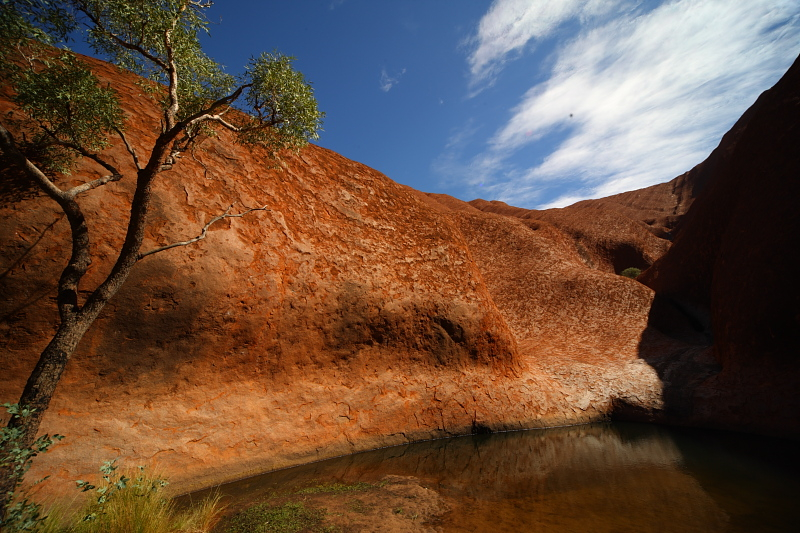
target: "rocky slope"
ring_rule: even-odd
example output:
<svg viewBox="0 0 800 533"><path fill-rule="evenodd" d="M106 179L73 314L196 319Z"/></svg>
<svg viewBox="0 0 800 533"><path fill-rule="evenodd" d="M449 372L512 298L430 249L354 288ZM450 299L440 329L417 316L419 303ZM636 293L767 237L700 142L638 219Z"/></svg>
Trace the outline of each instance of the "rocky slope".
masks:
<svg viewBox="0 0 800 533"><path fill-rule="evenodd" d="M309 146L297 155L285 154L279 166L258 152L237 147L224 135L208 140L159 181L147 248L196 236L204 223L233 203L235 211L263 205L268 208L213 227L206 241L146 258L85 337L62 380L41 429L68 437L38 461L31 477L48 471L57 480L85 478L105 460L120 456L126 464L157 463L179 492L287 465L415 440L484 431L570 424L606 417L620 397L647 409L661 404L658 375L638 358L637 345L646 323L652 291L631 280L586 268L569 239L554 226L533 227L525 222L480 212L457 200L439 202L394 182L378 172L320 147ZM0 399L14 401L56 322L52 291L68 252L68 226L49 199L29 196L21 185L6 193L0 212L0 330L4 373L0 374ZM132 185L129 178L84 196L96 259L84 285L92 287L109 268L121 239ZM132 143L141 153L158 122L158 110L139 93L135 78L94 60L93 69L122 93ZM115 164L133 173L130 158L120 145L108 151ZM99 172L86 166L67 180Z"/></svg>
<svg viewBox="0 0 800 533"><path fill-rule="evenodd" d="M146 258L85 337L68 368L42 428L68 437L38 461L32 476L52 472L54 483L85 477L103 461L119 456L127 464L156 463L180 492L274 468L408 441L467 433L579 423L618 414L639 418L694 422L693 391L714 397L706 378L716 375L725 356L712 357L706 332L685 321L686 310L654 316L653 299L665 291L614 274L627 266L649 266L669 249L668 235L680 226L674 251L691 231L688 219L714 187L709 162L668 184L558 210L531 212L489 202L466 203L446 196L424 194L397 184L377 171L316 146L283 157L278 165L258 152L237 147L224 134L208 140L159 181L147 247L194 237L206 221L230 206L268 208L215 226L203 242ZM28 194L24 182L7 179L0 205L0 401L14 401L55 324L53 289L68 252L68 226L50 200ZM94 285L109 268L122 237L132 183L124 179L84 197L96 257L85 286ZM129 137L141 152L159 121L158 110L138 94L135 77L93 60L92 69L119 89L130 121ZM133 171L126 150L117 145L108 152L118 166ZM99 171L87 166L73 176L94 175ZM685 223L680 219L702 189ZM724 420L729 428L741 423L734 417ZM3 98L0 111L4 115L11 105ZM652 272L671 268L658 261Z"/></svg>
<svg viewBox="0 0 800 533"><path fill-rule="evenodd" d="M549 222L570 237L588 267L618 272L626 266L649 267L638 280L656 290L640 347L642 358L658 371L663 383L663 410L643 412L620 403L614 413L618 416L800 437L800 422L796 417L800 396L796 384L800 369L800 314L800 287L796 275L796 249L800 232L800 211L796 206L800 193L800 63L796 62L775 87L765 92L729 131L705 161L670 182L601 199L580 202L566 208L541 211L519 209L499 202L471 201L474 208L526 221L531 227Z"/></svg>
<svg viewBox="0 0 800 533"><path fill-rule="evenodd" d="M652 233L651 228L639 219L640 211L634 207L622 208L618 203L594 204L589 201L564 208L540 211L515 208L498 201L473 200L470 204L482 211L501 214L528 221L531 226L546 223L555 227L571 239L576 251L585 265L590 268L612 273L619 273L629 267L646 268L667 251L670 243L663 235L658 236ZM646 193L650 190L642 189Z"/></svg>
<svg viewBox="0 0 800 533"><path fill-rule="evenodd" d="M581 201L565 208L542 210L530 210L511 206L499 201L472 200L469 204L481 211L500 214L538 223L547 222L555 226L574 240L576 248L585 264L591 268L618 273L629 267L645 269L666 252L679 229L681 220L705 185L719 155L716 151L708 159L691 170L668 182L599 199Z"/></svg>

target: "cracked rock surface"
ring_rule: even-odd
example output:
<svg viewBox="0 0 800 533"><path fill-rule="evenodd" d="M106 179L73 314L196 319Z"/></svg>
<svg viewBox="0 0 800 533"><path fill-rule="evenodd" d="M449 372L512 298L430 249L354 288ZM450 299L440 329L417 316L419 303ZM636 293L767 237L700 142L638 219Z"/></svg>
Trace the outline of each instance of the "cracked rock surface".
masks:
<svg viewBox="0 0 800 533"><path fill-rule="evenodd" d="M619 261L632 257L649 265L670 248L664 237L695 193L681 192L679 202L663 187L619 208L599 205L534 217L485 209L445 196L423 194L396 183L379 172L313 144L274 163L257 151L240 148L224 133L208 139L158 180L145 250L194 237L206 222L233 203L235 209L267 207L211 227L206 240L145 258L82 341L60 384L41 429L68 437L36 461L30 479L53 474L44 490L63 491L63 481L90 477L102 462L117 457L128 465L155 464L179 493L277 468L400 443L468 433L575 424L608 417L615 411L646 419L659 418L667 407L679 414L683 397L665 408L664 375L654 358L671 362L678 353L695 371L692 391L717 370L706 349L648 326L655 293L650 287L615 274ZM14 401L57 323L52 293L69 251L69 226L49 199L25 196L4 197L0 211L0 401ZM93 288L109 270L123 236L134 171L125 148L116 143L108 154L129 176L83 197L96 257L84 285ZM87 60L99 76L119 89L129 122L128 138L142 151L159 121L158 109L139 95L135 77L96 60ZM100 170L85 165L64 181L97 176ZM3 97L0 112L6 114L12 105Z"/></svg>

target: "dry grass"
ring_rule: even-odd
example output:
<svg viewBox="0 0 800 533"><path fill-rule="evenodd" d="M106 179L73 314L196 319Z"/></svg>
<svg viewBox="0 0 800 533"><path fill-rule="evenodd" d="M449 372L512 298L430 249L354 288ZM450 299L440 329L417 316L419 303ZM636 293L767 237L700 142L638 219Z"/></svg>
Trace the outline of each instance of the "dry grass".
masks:
<svg viewBox="0 0 800 533"><path fill-rule="evenodd" d="M178 511L170 499L163 494L164 483L162 479L144 472L137 472L129 477L123 488L114 485L123 475L97 487L106 491L90 493L93 497L77 511L67 512L57 507L53 507L48 510L48 518L41 525L37 533L210 533L219 520L223 509L219 496L213 496L183 511ZM109 494L104 502L98 495Z"/></svg>

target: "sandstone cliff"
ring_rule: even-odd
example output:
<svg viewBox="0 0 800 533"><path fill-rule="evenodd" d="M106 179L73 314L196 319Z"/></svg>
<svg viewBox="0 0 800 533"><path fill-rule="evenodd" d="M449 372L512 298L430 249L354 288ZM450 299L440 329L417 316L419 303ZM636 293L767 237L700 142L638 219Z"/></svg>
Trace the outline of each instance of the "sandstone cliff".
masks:
<svg viewBox="0 0 800 533"><path fill-rule="evenodd" d="M640 219L641 212L650 213L647 209L638 210L635 203L624 208L615 202L587 201L564 208L539 211L515 208L498 201L473 200L470 204L483 211L501 214L525 220L534 225L546 223L555 227L570 238L576 251L585 265L590 268L612 273L619 273L629 267L647 268L668 249L670 242L663 235L655 235L649 226ZM647 189L642 189L646 193L651 192Z"/></svg>
<svg viewBox="0 0 800 533"><path fill-rule="evenodd" d="M643 411L619 401L614 416L800 437L798 376L800 372L800 314L800 285L795 274L800 215L796 204L800 194L800 62L796 62L774 88L766 91L729 131L705 161L670 182L597 200L582 201L566 208L542 211L526 210L480 199L469 203L475 208L527 221L528 225L553 224L570 237L588 267L618 272L626 266L649 267L638 279L656 291L640 346L640 356L658 371L663 387L663 409Z"/></svg>
<svg viewBox="0 0 800 533"><path fill-rule="evenodd" d="M518 218L529 221L548 222L561 230L574 240L576 248L585 264L589 267L618 273L629 267L645 269L666 252L679 229L681 221L699 193L705 186L721 154L716 150L708 159L691 170L668 182L599 199L581 201L565 208L542 210L530 210L511 206L499 201L472 200L469 204L479 210ZM738 129L734 130L729 136L735 135Z"/></svg>

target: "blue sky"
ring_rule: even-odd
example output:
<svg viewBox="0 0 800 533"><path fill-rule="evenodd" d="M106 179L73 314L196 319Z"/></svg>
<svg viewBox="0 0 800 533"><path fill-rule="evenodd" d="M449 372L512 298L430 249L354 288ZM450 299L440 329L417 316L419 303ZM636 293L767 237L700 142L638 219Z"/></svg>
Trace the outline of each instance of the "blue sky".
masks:
<svg viewBox="0 0 800 533"><path fill-rule="evenodd" d="M670 180L703 160L757 96L780 78L800 52L800 0L357 0L302 0L261 2L237 0L219 0L208 13L214 23L205 50L235 74L250 56L275 49L298 58L295 64L313 84L320 106L328 115L318 144L377 169L394 180L423 191L446 193L467 201L474 198L497 199L526 208L560 207L585 198L601 197Z"/></svg>

